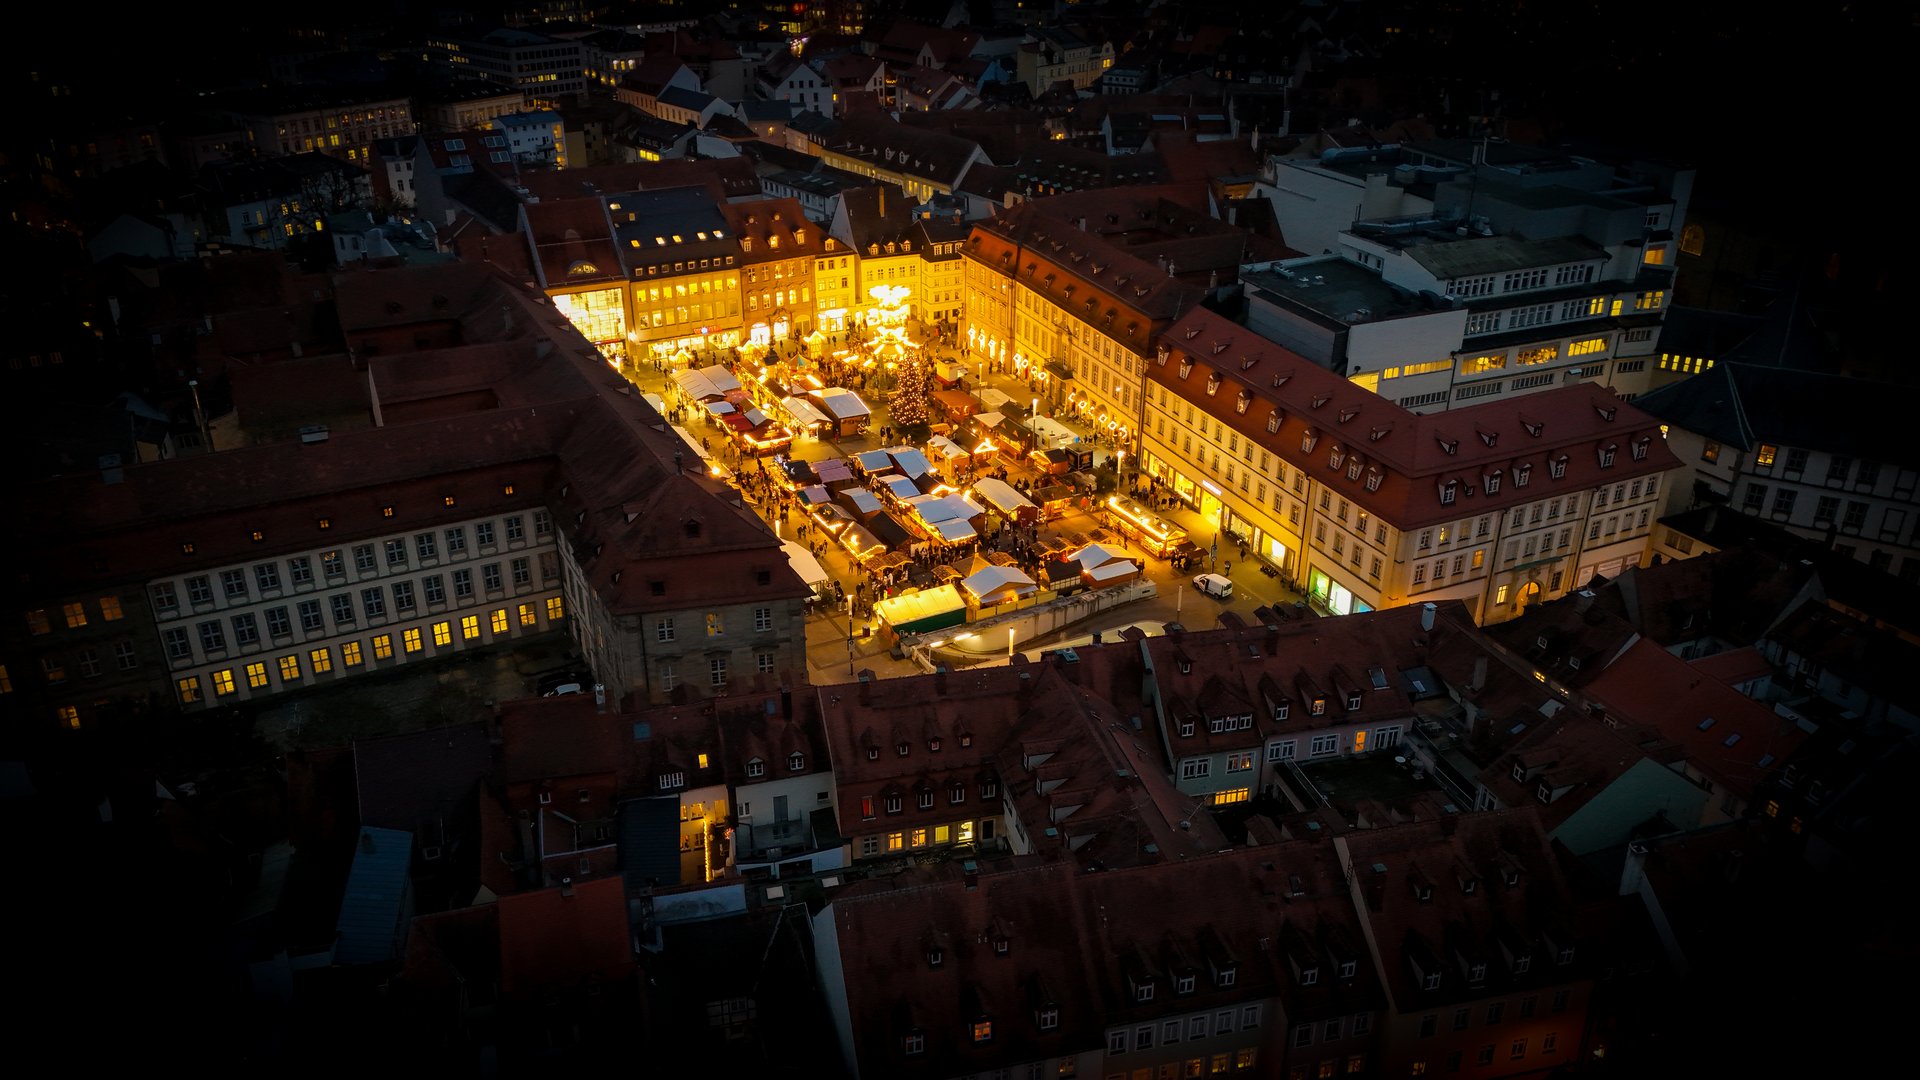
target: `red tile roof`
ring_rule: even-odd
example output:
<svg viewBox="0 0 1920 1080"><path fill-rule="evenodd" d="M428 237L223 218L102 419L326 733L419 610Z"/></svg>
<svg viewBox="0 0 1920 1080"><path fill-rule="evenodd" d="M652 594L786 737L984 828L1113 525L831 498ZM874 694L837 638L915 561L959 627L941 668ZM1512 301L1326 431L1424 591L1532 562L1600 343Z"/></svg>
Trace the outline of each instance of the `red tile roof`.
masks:
<svg viewBox="0 0 1920 1080"><path fill-rule="evenodd" d="M1345 498L1403 530L1537 500L1552 491L1584 491L1607 481L1661 473L1679 466L1654 421L1601 386L1581 384L1430 415L1417 415L1210 311L1195 306L1159 337L1165 360L1148 364L1147 379L1204 410L1297 468L1313 468ZM1334 448L1363 464L1356 479L1323 467ZM1496 469L1513 479L1526 470L1529 483L1506 482L1495 496L1484 495L1484 477ZM1550 465L1564 459L1564 477L1553 479ZM1603 468L1600 454L1614 447L1613 464ZM1455 502L1441 502L1447 484L1453 484ZM1277 432L1267 431L1270 416L1280 420ZM1374 491L1366 483L1378 471Z"/></svg>
<svg viewBox="0 0 1920 1080"><path fill-rule="evenodd" d="M632 976L635 967L623 884L618 877L608 877L556 889L546 889L502 897L498 902L499 915L501 991L506 994L569 990L586 985L612 983Z"/></svg>
<svg viewBox="0 0 1920 1080"><path fill-rule="evenodd" d="M1750 798L1754 788L1777 763L1786 761L1807 736L1795 723L1688 664L1651 641L1642 640L1625 653L1585 688L1588 696L1604 704L1609 713L1628 722L1655 726L1666 739L1678 744L1688 764L1730 792Z"/></svg>

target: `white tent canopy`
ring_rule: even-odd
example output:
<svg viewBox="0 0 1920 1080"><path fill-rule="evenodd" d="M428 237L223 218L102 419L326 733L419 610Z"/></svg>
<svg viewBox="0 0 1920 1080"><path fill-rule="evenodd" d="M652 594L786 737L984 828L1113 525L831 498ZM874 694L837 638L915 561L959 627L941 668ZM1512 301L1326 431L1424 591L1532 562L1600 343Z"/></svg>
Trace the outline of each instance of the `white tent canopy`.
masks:
<svg viewBox="0 0 1920 1080"><path fill-rule="evenodd" d="M1087 568L1082 571L1090 582L1096 585L1124 579L1138 573L1138 567L1131 560L1119 560Z"/></svg>
<svg viewBox="0 0 1920 1080"><path fill-rule="evenodd" d="M1080 562L1084 568L1089 570L1116 561L1124 561L1130 558L1124 551L1108 545L1097 543L1092 543L1070 553L1067 557L1070 561Z"/></svg>
<svg viewBox="0 0 1920 1080"><path fill-rule="evenodd" d="M830 577L812 553L805 547L793 541L783 541L782 546L792 568L805 584L812 586L830 581Z"/></svg>
<svg viewBox="0 0 1920 1080"><path fill-rule="evenodd" d="M976 395L988 410L997 411L1013 400L1011 397L998 389L987 387L979 390Z"/></svg>
<svg viewBox="0 0 1920 1080"><path fill-rule="evenodd" d="M842 420L860 416L870 415L870 411L863 401L852 391L836 387L817 392L816 396L826 412L831 413L833 417Z"/></svg>
<svg viewBox="0 0 1920 1080"><path fill-rule="evenodd" d="M984 598L999 592L1006 592L1015 597L1027 595L1037 590L1037 585L1032 578L1016 567L987 565L960 581L961 587L974 596Z"/></svg>
<svg viewBox="0 0 1920 1080"><path fill-rule="evenodd" d="M966 457L969 453L944 435L934 435L928 440L927 447L934 455L943 461L949 461L957 457Z"/></svg>
<svg viewBox="0 0 1920 1080"><path fill-rule="evenodd" d="M799 397L789 396L781 400L780 404L799 426L831 423L831 419L812 404Z"/></svg>
<svg viewBox="0 0 1920 1080"><path fill-rule="evenodd" d="M995 477L982 477L974 482L973 491L982 499L1002 514L1011 518L1024 508L1036 508L1034 504L1011 485Z"/></svg>

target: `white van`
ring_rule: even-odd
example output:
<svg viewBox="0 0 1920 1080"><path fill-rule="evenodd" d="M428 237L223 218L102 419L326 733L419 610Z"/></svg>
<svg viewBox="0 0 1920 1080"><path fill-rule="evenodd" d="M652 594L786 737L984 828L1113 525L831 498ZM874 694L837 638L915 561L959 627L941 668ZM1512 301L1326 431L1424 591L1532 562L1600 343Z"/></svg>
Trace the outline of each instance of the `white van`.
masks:
<svg viewBox="0 0 1920 1080"><path fill-rule="evenodd" d="M1200 593L1224 600L1230 599L1233 591L1233 582L1228 578L1219 574L1203 573L1193 578L1193 585Z"/></svg>

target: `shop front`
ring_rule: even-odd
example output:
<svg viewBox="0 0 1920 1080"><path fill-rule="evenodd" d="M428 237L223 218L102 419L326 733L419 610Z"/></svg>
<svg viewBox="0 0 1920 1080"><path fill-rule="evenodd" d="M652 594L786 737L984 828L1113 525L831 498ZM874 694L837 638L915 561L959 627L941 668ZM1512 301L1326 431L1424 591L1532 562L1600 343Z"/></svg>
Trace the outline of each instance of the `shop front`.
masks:
<svg viewBox="0 0 1920 1080"><path fill-rule="evenodd" d="M616 286L612 288L571 293L559 293L552 296L553 307L560 313L611 362L616 364L626 356L627 344L626 316L622 287Z"/></svg>
<svg viewBox="0 0 1920 1080"><path fill-rule="evenodd" d="M697 361L697 354L703 350L729 349L738 346L741 342L740 330L730 329L677 338L648 341L644 343L648 356L664 365L683 366Z"/></svg>
<svg viewBox="0 0 1920 1080"><path fill-rule="evenodd" d="M1373 610L1369 605L1357 598L1349 588L1330 576L1325 569L1316 568L1311 571L1309 578L1309 591L1316 602L1334 615L1342 615Z"/></svg>

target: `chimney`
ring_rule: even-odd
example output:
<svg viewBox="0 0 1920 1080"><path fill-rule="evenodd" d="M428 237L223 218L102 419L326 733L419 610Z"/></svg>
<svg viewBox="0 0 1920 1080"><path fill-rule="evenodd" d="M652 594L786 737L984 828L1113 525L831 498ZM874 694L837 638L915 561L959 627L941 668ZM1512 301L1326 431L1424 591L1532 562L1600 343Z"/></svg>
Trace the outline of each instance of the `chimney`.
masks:
<svg viewBox="0 0 1920 1080"><path fill-rule="evenodd" d="M1596 593L1590 589L1582 589L1577 592L1574 608L1576 613L1584 614L1591 608L1596 598Z"/></svg>
<svg viewBox="0 0 1920 1080"><path fill-rule="evenodd" d="M885 184L878 186L878 216L884 220L885 215Z"/></svg>
<svg viewBox="0 0 1920 1080"><path fill-rule="evenodd" d="M596 712L602 714L606 713L607 697L604 683L595 682L593 689Z"/></svg>
<svg viewBox="0 0 1920 1080"><path fill-rule="evenodd" d="M1639 842L1633 842L1628 845L1628 850L1623 869L1618 895L1626 896L1638 893L1646 877L1646 863L1649 852L1646 846Z"/></svg>
<svg viewBox="0 0 1920 1080"><path fill-rule="evenodd" d="M861 672L859 678L858 699L861 706L871 706L871 693L872 680L870 672Z"/></svg>
<svg viewBox="0 0 1920 1080"><path fill-rule="evenodd" d="M791 689L783 686L780 692L780 706L782 715L790 719L793 715L793 699Z"/></svg>
<svg viewBox="0 0 1920 1080"><path fill-rule="evenodd" d="M945 697L947 693L947 670L943 667L939 667L933 674L933 682L935 695Z"/></svg>
<svg viewBox="0 0 1920 1080"><path fill-rule="evenodd" d="M1479 691L1485 687L1488 671L1488 659L1484 654L1476 657L1471 680L1469 686L1470 690Z"/></svg>
<svg viewBox="0 0 1920 1080"><path fill-rule="evenodd" d="M1437 605L1431 601L1422 605L1420 624L1422 632L1431 632L1434 627L1437 610Z"/></svg>

